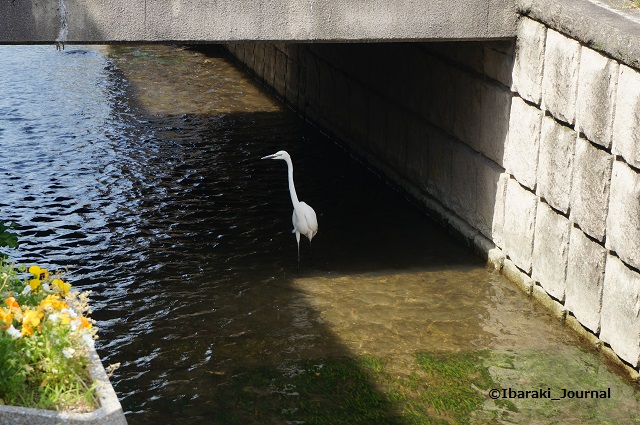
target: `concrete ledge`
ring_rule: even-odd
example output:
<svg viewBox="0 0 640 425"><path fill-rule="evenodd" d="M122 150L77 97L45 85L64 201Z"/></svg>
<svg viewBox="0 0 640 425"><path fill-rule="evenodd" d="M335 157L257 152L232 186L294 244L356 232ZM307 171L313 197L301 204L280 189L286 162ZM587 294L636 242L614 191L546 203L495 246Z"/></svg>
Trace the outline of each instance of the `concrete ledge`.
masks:
<svg viewBox="0 0 640 425"><path fill-rule="evenodd" d="M127 425L122 408L99 357L93 347L90 352L90 374L98 382L96 393L100 407L92 412L86 413L73 413L13 406L0 405L0 424L23 425L57 425L61 424L70 425Z"/></svg>
<svg viewBox="0 0 640 425"><path fill-rule="evenodd" d="M312 1L279 0L267 1L239 0L214 1L168 0L65 0L67 12L68 42L78 44L121 42L165 42L170 41L193 42L260 41L380 41L500 39L515 37L516 12L511 0L472 0L465 2L407 0L354 2L348 0ZM36 1L0 1L0 43L53 43L58 36L60 27L59 0Z"/></svg>
<svg viewBox="0 0 640 425"><path fill-rule="evenodd" d="M516 0L516 6L519 13L543 22L550 27L575 39L579 40L584 44L635 68L640 68L640 18L640 9L625 8L622 0L615 0L619 5L607 4L590 0Z"/></svg>

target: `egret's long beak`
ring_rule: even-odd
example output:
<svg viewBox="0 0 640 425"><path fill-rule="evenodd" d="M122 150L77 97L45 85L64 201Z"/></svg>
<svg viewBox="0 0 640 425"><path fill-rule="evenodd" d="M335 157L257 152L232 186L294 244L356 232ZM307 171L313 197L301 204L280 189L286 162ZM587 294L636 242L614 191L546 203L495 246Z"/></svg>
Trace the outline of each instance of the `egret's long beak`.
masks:
<svg viewBox="0 0 640 425"><path fill-rule="evenodd" d="M277 155L273 154L272 155L268 155L261 158L262 159L272 159Z"/></svg>

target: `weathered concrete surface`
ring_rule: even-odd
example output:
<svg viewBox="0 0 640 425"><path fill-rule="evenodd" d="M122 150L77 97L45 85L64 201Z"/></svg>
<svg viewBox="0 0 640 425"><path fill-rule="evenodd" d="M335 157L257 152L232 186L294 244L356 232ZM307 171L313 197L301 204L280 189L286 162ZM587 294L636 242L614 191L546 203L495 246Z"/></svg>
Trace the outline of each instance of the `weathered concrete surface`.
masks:
<svg viewBox="0 0 640 425"><path fill-rule="evenodd" d="M602 308L602 323L600 338L611 345L615 353L635 367L640 366L640 274L628 268L616 256L608 255L606 262Z"/></svg>
<svg viewBox="0 0 640 425"><path fill-rule="evenodd" d="M581 47L578 41L566 37L556 31L548 30L546 39L544 72L542 86L542 103L556 118L569 124L573 124L575 120L577 91L578 85L580 51Z"/></svg>
<svg viewBox="0 0 640 425"><path fill-rule="evenodd" d="M505 204L504 225L503 232L505 251L512 261L522 270L526 273L531 273L532 265L532 256L534 241L534 236L536 208L536 199L535 195L524 188L514 179L510 179L507 185Z"/></svg>
<svg viewBox="0 0 640 425"><path fill-rule="evenodd" d="M640 169L640 72L621 64L619 74L617 94L617 102L624 106L616 109L613 125L613 141L612 152L622 156L631 165Z"/></svg>
<svg viewBox="0 0 640 425"><path fill-rule="evenodd" d="M605 234L608 204L609 189L611 185L611 171L613 156L606 152L595 147L588 141L579 137L576 142L574 162L574 172L572 184L570 218L579 225L581 229L592 237L602 242Z"/></svg>
<svg viewBox="0 0 640 425"><path fill-rule="evenodd" d="M402 0L391 2L380 0L357 2L345 0L324 1L308 0L301 1L285 0L263 1L237 0L216 1L166 0L147 1L141 0L66 0L68 25L68 43L138 42L170 41L215 42L245 40L279 40L320 41L478 39L506 38L514 36L516 17L513 2L504 0L472 0L465 2ZM45 43L55 41L59 30L58 0L36 1L0 1L0 43Z"/></svg>
<svg viewBox="0 0 640 425"><path fill-rule="evenodd" d="M525 99L536 104L540 104L541 99L544 57L547 29L543 24L527 18L523 16L519 21L517 30L516 51L515 61L513 71L513 80L511 89Z"/></svg>
<svg viewBox="0 0 640 425"><path fill-rule="evenodd" d="M577 103L576 127L585 134L588 139L606 148L611 146L611 132L615 100L615 91L618 78L618 63L591 49L584 48L581 52L579 72L579 79Z"/></svg>
<svg viewBox="0 0 640 425"><path fill-rule="evenodd" d="M563 301L565 296L565 283L569 246L569 238L570 224L568 219L552 210L546 203L539 201L537 206L532 269L532 278L542 286L546 292L559 301Z"/></svg>
<svg viewBox="0 0 640 425"><path fill-rule="evenodd" d="M598 51L604 52L608 55L630 66L640 68L640 24L640 10L626 6L624 2L619 2L619 7L605 6L602 1L594 2L587 0L516 0L516 6L519 13L543 23L549 27L564 34L573 39L579 40L586 46Z"/></svg>
<svg viewBox="0 0 640 425"><path fill-rule="evenodd" d="M615 161L613 165L613 171L611 179L611 191L609 203L609 211L607 221L607 237L605 246L609 249L616 252L619 257L628 264L640 270L640 250L638 244L640 240L640 174L621 161Z"/></svg>
<svg viewBox="0 0 640 425"><path fill-rule="evenodd" d="M505 150L505 155L504 162L506 171L510 173L523 185L531 189L535 189L536 183L540 130L543 113L538 109L528 104L519 98L514 98L511 104L511 110L509 124L509 132L508 141Z"/></svg>
<svg viewBox="0 0 640 425"><path fill-rule="evenodd" d="M566 290L565 307L574 314L581 324L596 335L600 330L600 316L602 305L602 298L605 268L606 250L599 244L590 239L578 228L572 226L570 237L566 283Z"/></svg>
<svg viewBox="0 0 640 425"><path fill-rule="evenodd" d="M568 210L570 201L574 151L577 135L571 128L561 125L551 117L547 116L543 118L541 131L538 170L538 179L537 194L546 200L548 204L566 214Z"/></svg>

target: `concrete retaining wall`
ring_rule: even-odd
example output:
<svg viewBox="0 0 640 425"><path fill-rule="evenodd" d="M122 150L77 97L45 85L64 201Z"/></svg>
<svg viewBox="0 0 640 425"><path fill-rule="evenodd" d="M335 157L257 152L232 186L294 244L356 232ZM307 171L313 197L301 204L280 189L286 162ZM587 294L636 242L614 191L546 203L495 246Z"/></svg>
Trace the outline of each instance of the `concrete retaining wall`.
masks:
<svg viewBox="0 0 640 425"><path fill-rule="evenodd" d="M640 75L634 43L625 51L615 36L608 44L600 26L592 38L584 27L569 32L566 27L580 18L556 16L542 24L545 5L538 2L522 6L516 41L339 45L325 44L244 43L228 44L228 50L302 115L324 129L425 206L427 210L478 246L496 265L560 315L602 341L636 371L640 368L640 127ZM589 39L576 40L576 33Z"/></svg>

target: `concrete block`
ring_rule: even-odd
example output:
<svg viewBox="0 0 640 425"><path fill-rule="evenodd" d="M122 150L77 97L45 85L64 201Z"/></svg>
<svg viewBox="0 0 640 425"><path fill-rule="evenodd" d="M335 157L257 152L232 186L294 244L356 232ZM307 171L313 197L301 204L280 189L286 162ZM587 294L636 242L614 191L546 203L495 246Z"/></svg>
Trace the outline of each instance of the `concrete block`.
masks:
<svg viewBox="0 0 640 425"><path fill-rule="evenodd" d="M481 94L482 92L482 82L477 79L470 74L463 72L458 72L458 81L450 81L453 86L453 100L454 104L453 109L453 135L463 142L475 148L479 144L482 112Z"/></svg>
<svg viewBox="0 0 640 425"><path fill-rule="evenodd" d="M619 258L633 267L640 268L640 174L621 161L614 161L611 181L611 189L607 222L607 230L606 248L616 252Z"/></svg>
<svg viewBox="0 0 640 425"><path fill-rule="evenodd" d="M605 234L611 171L613 160L612 155L597 148L583 138L577 138L576 143L574 161L574 172L572 181L570 215L571 220L579 225L584 232L601 242L603 241Z"/></svg>
<svg viewBox="0 0 640 425"><path fill-rule="evenodd" d="M504 198L504 184L500 184L500 179L504 172L502 168L493 162L480 155L476 157L477 168L475 188L476 196L477 212L473 223L484 236L493 240L493 224L497 212L503 212Z"/></svg>
<svg viewBox="0 0 640 425"><path fill-rule="evenodd" d="M319 87L319 83L318 60L310 54L306 54L305 57L305 102L304 109L309 117L314 117L318 112Z"/></svg>
<svg viewBox="0 0 640 425"><path fill-rule="evenodd" d="M430 132L428 127L424 122L417 120L411 120L408 125L407 140L406 173L408 178L415 183L421 188L426 189L428 180L427 174L428 164L428 152Z"/></svg>
<svg viewBox="0 0 640 425"><path fill-rule="evenodd" d="M558 119L570 124L575 123L577 89L578 83L580 50L581 46L577 41L569 38L553 30L548 30L546 39L544 71L542 87L542 103L544 108L549 111Z"/></svg>
<svg viewBox="0 0 640 425"><path fill-rule="evenodd" d="M523 98L536 104L540 104L541 98L545 46L547 31L545 26L537 22L525 17L521 17L518 24L516 42L516 47L511 90L516 92Z"/></svg>
<svg viewBox="0 0 640 425"><path fill-rule="evenodd" d="M585 135L591 141L606 148L611 147L611 138L614 106L615 102L615 91L618 78L618 63L589 48L583 47L580 57L579 80L576 113L576 125Z"/></svg>
<svg viewBox="0 0 640 425"><path fill-rule="evenodd" d="M499 176L496 186L496 191L495 200L491 225L491 239L496 245L503 249L505 247L503 234L504 234L505 209L506 195L508 183L510 179L509 174L502 172ZM482 196L481 191L478 196Z"/></svg>
<svg viewBox="0 0 640 425"><path fill-rule="evenodd" d="M510 116L512 101L512 95L510 91L496 84L480 83L480 137L478 141L474 143L473 147L490 159L502 166L504 157L504 151L508 135Z"/></svg>
<svg viewBox="0 0 640 425"><path fill-rule="evenodd" d="M368 139L369 125L369 94L365 88L365 87L358 83L352 81L350 84L349 114L350 118L349 125L350 130L349 131L353 139L362 141Z"/></svg>
<svg viewBox="0 0 640 425"><path fill-rule="evenodd" d="M245 57L244 62L247 67L251 70L255 72L255 47L256 43L242 43Z"/></svg>
<svg viewBox="0 0 640 425"><path fill-rule="evenodd" d="M246 59L244 45L243 43L229 43L225 46L229 51L231 53L241 62L245 63Z"/></svg>
<svg viewBox="0 0 640 425"><path fill-rule="evenodd" d="M299 113L305 115L308 101L307 66L308 51L304 46L300 46L298 53L298 88L297 101L298 99L297 108Z"/></svg>
<svg viewBox="0 0 640 425"><path fill-rule="evenodd" d="M529 105L520 98L516 97L512 100L509 124L508 142L505 148L504 163L506 171L513 175L521 184L531 189L535 189L538 157L539 139L542 116L542 111L534 107Z"/></svg>
<svg viewBox="0 0 640 425"><path fill-rule="evenodd" d="M606 262L602 306L600 338L611 346L616 354L636 368L640 365L640 274L630 269L619 259L612 255L608 255Z"/></svg>
<svg viewBox="0 0 640 425"><path fill-rule="evenodd" d="M317 104L318 114L316 118L320 124L330 129L335 124L334 115L334 105L333 100L335 92L335 88L333 74L335 71L331 66L322 60L317 60L318 72L318 96L315 100Z"/></svg>
<svg viewBox="0 0 640 425"><path fill-rule="evenodd" d="M532 278L539 283L550 296L563 302L565 294L565 282L569 247L570 223L568 219L551 209L546 203L539 201L537 206L532 268Z"/></svg>
<svg viewBox="0 0 640 425"><path fill-rule="evenodd" d="M613 141L612 152L623 157L628 163L637 168L640 168L640 72L624 65L620 65L617 92L617 106L613 123Z"/></svg>
<svg viewBox="0 0 640 425"><path fill-rule="evenodd" d="M492 266L495 270L502 271L506 257L504 253L498 248L493 248L483 252L486 252L487 259L487 264Z"/></svg>
<svg viewBox="0 0 640 425"><path fill-rule="evenodd" d="M532 265L532 257L534 241L535 218L537 205L536 196L524 188L515 179L509 179L507 186L505 205L503 236L504 249L506 253L517 266L526 273L531 273Z"/></svg>
<svg viewBox="0 0 640 425"><path fill-rule="evenodd" d="M551 312L557 319L563 320L566 316L566 310L564 306L559 302L550 296L542 286L538 285L533 285L531 289L531 295L533 299L534 299Z"/></svg>
<svg viewBox="0 0 640 425"><path fill-rule="evenodd" d="M451 177L452 163L451 144L457 142L443 132L434 132L433 137L429 139L428 156L428 182L427 189L430 194L441 201L446 207L451 208L451 201L450 197L451 191Z"/></svg>
<svg viewBox="0 0 640 425"><path fill-rule="evenodd" d="M279 49L275 49L274 52L275 57L274 60L274 83L273 87L278 95L285 97L286 95L286 68L287 62L285 54Z"/></svg>
<svg viewBox="0 0 640 425"><path fill-rule="evenodd" d="M388 116L387 121L388 128L387 131L388 139L386 143L386 150L384 153L387 163L402 175L406 174L407 139L408 125L406 112L392 105L387 107Z"/></svg>
<svg viewBox="0 0 640 425"><path fill-rule="evenodd" d="M297 108L298 104L298 98L301 87L299 83L300 72L300 68L298 62L290 57L286 57L286 84L285 97L288 103L296 108Z"/></svg>
<svg viewBox="0 0 640 425"><path fill-rule="evenodd" d="M512 86L512 75L514 67L515 51L515 42L511 40L506 40L502 41L490 41L482 43L484 50L483 64L484 74L491 78L508 87Z"/></svg>
<svg viewBox="0 0 640 425"><path fill-rule="evenodd" d="M575 132L568 127L562 125L550 117L546 116L542 120L539 157L537 173L537 194L545 199L548 204L564 213L568 212L570 202L574 152L577 136Z"/></svg>
<svg viewBox="0 0 640 425"><path fill-rule="evenodd" d="M255 56L254 61L255 67L253 68L255 73L260 80L264 81L265 59L265 51L266 43L259 42L255 44L254 53Z"/></svg>
<svg viewBox="0 0 640 425"><path fill-rule="evenodd" d="M572 227L571 231L567 272L565 305L582 325L597 335L600 330L600 316L602 305L602 293L603 289L606 255L606 249L596 242L589 238L577 227Z"/></svg>
<svg viewBox="0 0 640 425"><path fill-rule="evenodd" d="M426 44L426 48L440 56L447 58L450 62L456 62L479 73L483 73L484 67L484 52L483 43L475 41L455 42L442 42Z"/></svg>
<svg viewBox="0 0 640 425"><path fill-rule="evenodd" d="M349 133L351 117L350 101L351 91L351 81L345 74L338 71L333 72L334 86L335 89L333 97L333 127L341 139L346 139L350 137Z"/></svg>
<svg viewBox="0 0 640 425"><path fill-rule="evenodd" d="M516 283L519 288L526 294L531 295L535 284L533 280L526 274L521 271L510 259L503 259L503 265L502 272L506 278Z"/></svg>
<svg viewBox="0 0 640 425"><path fill-rule="evenodd" d="M451 192L450 197L452 202L451 207L455 213L473 225L477 221L477 193L476 189L477 177L477 168L476 157L479 155L462 143L452 143L451 148L452 155Z"/></svg>
<svg viewBox="0 0 640 425"><path fill-rule="evenodd" d="M451 134L454 134L454 121L456 102L456 83L463 72L436 58L430 58L430 64L429 68L431 72L427 74L431 82L425 91L421 111L421 115L425 117L439 127Z"/></svg>
<svg viewBox="0 0 640 425"><path fill-rule="evenodd" d="M386 153L386 149L388 126L387 120L388 118L388 109L385 100L374 94L369 95L369 124L370 122L369 140L365 148L380 158L383 159Z"/></svg>
<svg viewBox="0 0 640 425"><path fill-rule="evenodd" d="M263 77L264 81L268 86L273 87L274 85L276 69L276 50L275 46L271 43L265 43L264 52L264 72Z"/></svg>

